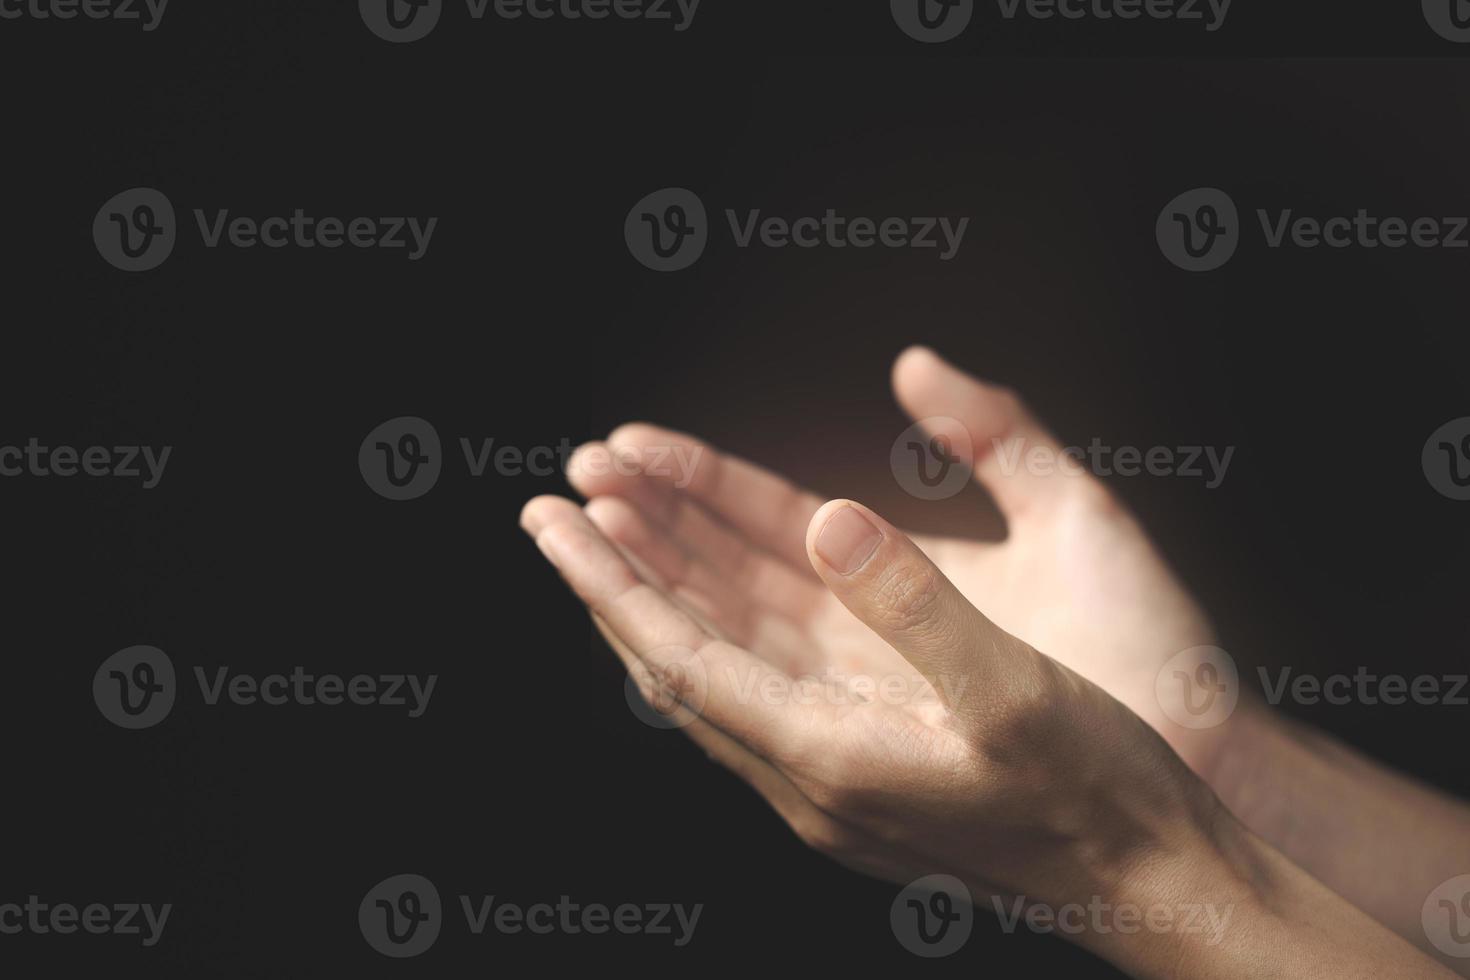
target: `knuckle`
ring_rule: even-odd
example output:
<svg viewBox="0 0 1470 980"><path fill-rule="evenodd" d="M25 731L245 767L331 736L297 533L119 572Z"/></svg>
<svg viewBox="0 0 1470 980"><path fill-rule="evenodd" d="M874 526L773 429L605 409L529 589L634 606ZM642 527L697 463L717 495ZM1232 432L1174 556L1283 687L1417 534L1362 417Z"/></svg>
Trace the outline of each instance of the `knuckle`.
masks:
<svg viewBox="0 0 1470 980"><path fill-rule="evenodd" d="M832 814L850 814L855 810L856 795L852 786L834 779L823 779L808 785L807 795L819 809Z"/></svg>
<svg viewBox="0 0 1470 980"><path fill-rule="evenodd" d="M839 756L829 756L809 767L806 776L800 780L800 789L818 809L833 814L849 813L853 810L858 796L856 782L857 772L847 759Z"/></svg>
<svg viewBox="0 0 1470 980"><path fill-rule="evenodd" d="M698 679L695 675L694 665L680 661L671 661L655 668L658 680L664 692L670 696L681 701L689 700L698 693Z"/></svg>
<svg viewBox="0 0 1470 980"><path fill-rule="evenodd" d="M942 584L939 573L933 567L921 562L906 562L897 567L885 569L874 585L874 606L883 624L897 632L909 632L919 627L931 618L934 604L942 593Z"/></svg>
<svg viewBox="0 0 1470 980"><path fill-rule="evenodd" d="M800 839L809 847L819 852L830 855L837 855L850 852L853 847L853 836L835 821L813 813L798 819L793 828Z"/></svg>
<svg viewBox="0 0 1470 980"><path fill-rule="evenodd" d="M801 788L815 806L823 812L861 823L892 805L891 793L894 788L892 776L894 762L891 742L873 740L861 735L861 741L843 742L836 749L830 750L806 770L806 777Z"/></svg>
<svg viewBox="0 0 1470 980"><path fill-rule="evenodd" d="M988 766L1012 771L1028 767L1042 760L1058 761L1069 756L1068 735L1070 727L1062 716L1075 697L1071 677L1053 664L1037 656L1029 667L1013 670L1004 691L993 698L977 733L976 749Z"/></svg>

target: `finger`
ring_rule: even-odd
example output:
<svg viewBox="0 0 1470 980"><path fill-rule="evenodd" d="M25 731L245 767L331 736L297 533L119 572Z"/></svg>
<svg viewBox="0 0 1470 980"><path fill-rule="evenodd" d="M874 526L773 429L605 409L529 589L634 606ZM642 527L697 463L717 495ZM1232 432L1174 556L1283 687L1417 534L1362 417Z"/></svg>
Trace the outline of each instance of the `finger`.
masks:
<svg viewBox="0 0 1470 980"><path fill-rule="evenodd" d="M523 506L520 516L520 525L533 539L546 527L559 520L573 519L580 510L574 502L563 497L552 495L542 495L531 499Z"/></svg>
<svg viewBox="0 0 1470 980"><path fill-rule="evenodd" d="M999 628L976 609L907 536L867 508L846 499L826 503L813 518L806 539L812 565L839 601L903 656L928 681L941 701L955 711L975 710L975 695L990 690L1028 655L1029 648Z"/></svg>
<svg viewBox="0 0 1470 980"><path fill-rule="evenodd" d="M696 717L681 728L713 760L729 769L755 789L804 842L853 869L876 877L902 881L912 878L885 855L894 848L880 845L874 838L820 809L778 769L715 727ZM630 673L640 670L638 658L606 623L594 614L591 619Z"/></svg>
<svg viewBox="0 0 1470 980"><path fill-rule="evenodd" d="M641 460L642 471L668 486L680 490L760 548L781 559L804 575L808 569L802 544L805 528L822 499L751 463L720 451L688 435L638 422L618 427L606 441L613 452L624 452Z"/></svg>
<svg viewBox="0 0 1470 980"><path fill-rule="evenodd" d="M1003 515L1010 521L1024 520L1028 515L1041 512L1072 494L1101 488L1081 464L1077 453L1064 455L1056 439L1040 424L1010 390L981 382L944 361L928 348L912 347L904 351L894 363L892 382L897 399L908 414L918 422L929 418L950 418L958 421L970 434L975 476L995 500Z"/></svg>
<svg viewBox="0 0 1470 980"><path fill-rule="evenodd" d="M719 632L792 675L814 668L810 661L815 650L797 625L777 610L757 604L749 593L701 558L685 551L663 528L651 522L627 500L614 496L600 496L589 501L583 508L589 519L612 541L646 566L661 588L686 607L708 620Z"/></svg>
<svg viewBox="0 0 1470 980"><path fill-rule="evenodd" d="M683 726L683 730L711 756L751 784L784 816L795 813L803 802L811 804L788 780L766 761L703 720L693 717ZM593 614L592 619L596 628L609 644L629 672L636 677L647 673L647 669L632 650L599 615Z"/></svg>
<svg viewBox="0 0 1470 980"><path fill-rule="evenodd" d="M566 470L568 481L581 495L589 499L602 496L618 496L629 500L641 511L666 524L671 524L676 517L677 496L671 483L658 480L643 473L640 467L641 457L634 451L625 449L615 453L604 441L593 441L579 446L570 457Z"/></svg>
<svg viewBox="0 0 1470 980"><path fill-rule="evenodd" d="M798 622L805 621L823 600L825 591L805 564L798 570L757 546L668 482L628 467L627 462L636 451L625 448L616 453L604 443L589 443L576 451L567 470L573 486L588 499L609 496L625 498L652 523L665 531L687 555L701 559L723 575L722 589L736 588L754 601Z"/></svg>
<svg viewBox="0 0 1470 980"><path fill-rule="evenodd" d="M743 649L713 638L691 615L651 585L640 580L629 563L578 508L571 514L560 508L561 515L536 533L536 544L572 589L680 699L705 719L767 758L801 753L809 748L801 732L810 727L810 712L821 710L821 706L803 706L801 712L787 699L762 696L762 692L786 690L785 678L776 669Z"/></svg>

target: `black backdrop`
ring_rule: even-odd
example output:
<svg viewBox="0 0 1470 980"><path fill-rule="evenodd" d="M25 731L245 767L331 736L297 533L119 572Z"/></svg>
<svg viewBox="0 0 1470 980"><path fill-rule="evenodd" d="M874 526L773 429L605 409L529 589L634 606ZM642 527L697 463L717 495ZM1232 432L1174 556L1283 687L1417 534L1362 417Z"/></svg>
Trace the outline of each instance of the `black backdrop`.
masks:
<svg viewBox="0 0 1470 980"><path fill-rule="evenodd" d="M1241 204L1310 214L1465 215L1466 73L1412 5L1373 14L1240 0L1220 32L1164 24L1003 23L988 9L959 41L922 47L897 32L884 3L704 4L688 32L648 23L471 23L457 6L425 41L393 46L370 35L350 5L176 3L156 32L109 22L2 21L5 341L0 444L173 445L167 476L151 491L117 479L0 480L7 573L2 901L173 902L165 939L150 950L112 936L0 936L0 965L15 976L70 975L87 965L147 976L460 975L537 965L649 972L880 966L948 973L1115 975L1057 939L1003 933L985 916L965 950L942 962L914 960L888 933L889 888L807 853L758 799L678 736L642 727L627 710L616 662L515 524L523 500L566 488L560 477L470 477L455 456L459 437L528 447L594 438L632 417L674 424L912 525L993 528L977 490L938 506L905 498L887 470L887 448L905 424L886 387L892 355L914 341L1019 389L1068 441L1239 447L1219 490L1188 480L1115 480L1216 619L1241 662L1428 672L1464 670L1466 509L1428 487L1418 457L1428 433L1466 410L1465 251L1268 250L1256 233L1221 271L1189 275L1161 257L1152 230L1162 204L1188 187L1221 186ZM155 644L189 668L439 673L431 709L412 721L388 710L208 707L187 694L156 729L123 732L101 717L88 692L100 661L131 644ZM662 276L634 263L621 235L632 202L665 185L693 188L712 209L972 216L964 248L952 263L925 252L737 249L719 234L693 269ZM682 950L655 936L445 936L421 959L393 963L370 950L356 929L356 904L375 882L398 871L426 874L442 891L536 901L705 903L695 941ZM88 231L102 201L134 185L163 189L181 211L439 216L431 252L208 250L187 234L162 268L129 276L101 261ZM1464 708L1297 707L1294 713L1447 790L1468 794ZM421 500L393 504L365 487L355 457L366 432L399 414L431 419L449 452L439 485Z"/></svg>

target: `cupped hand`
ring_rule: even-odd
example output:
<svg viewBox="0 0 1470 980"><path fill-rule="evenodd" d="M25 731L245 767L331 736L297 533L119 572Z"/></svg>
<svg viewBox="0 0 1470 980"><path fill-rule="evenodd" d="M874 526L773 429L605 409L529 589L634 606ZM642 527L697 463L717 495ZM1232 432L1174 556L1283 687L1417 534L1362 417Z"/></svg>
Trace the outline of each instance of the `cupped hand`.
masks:
<svg viewBox="0 0 1470 980"><path fill-rule="evenodd" d="M1269 719L1254 705L1213 729L1184 726L1157 696L1176 655L1213 643L1212 627L1130 515L1095 478L1062 461L1062 449L1013 394L963 375L924 349L902 355L892 374L897 398L915 420L945 417L966 430L974 474L1005 515L1008 534L1001 543L905 534L858 503L823 500L760 468L677 433L636 423L578 451L567 474L588 504L543 496L525 506L521 523L592 613L593 620L652 701L712 756L755 787L808 844L855 869L900 883L941 871L960 876L974 895L1050 904L1213 902L1235 914L1228 940L1201 944L1185 932L1136 939L1114 931L1086 931L1073 938L1139 977L1426 976L1437 967L1242 826L1222 803L1240 803L1221 783L1249 785L1229 772L1258 769L1259 738L1236 739L1241 731L1270 732ZM1034 450L1050 465L1027 465Z"/></svg>
<svg viewBox="0 0 1470 980"><path fill-rule="evenodd" d="M1094 684L1001 628L976 608L909 537L860 504L840 499L817 508L799 544L813 575L809 591L725 539L723 575L801 618L804 605L815 640L770 627L746 605L696 602L706 571L697 571L620 499L591 508L619 532L611 539L571 501L545 496L527 504L521 523L595 618L617 652L704 749L753 784L809 844L862 871L900 882L940 869L961 877L977 895L1016 895L1059 904L1125 891L1142 870L1152 875L1179 856L1205 854L1221 811L1213 795L1135 714ZM846 664L854 673L818 674L806 668L819 664ZM816 603L818 589L835 604Z"/></svg>
<svg viewBox="0 0 1470 980"><path fill-rule="evenodd" d="M916 534L913 539L964 595L1000 627L1101 687L1161 733L1185 761L1208 781L1215 777L1230 728L1199 729L1176 724L1160 706L1155 685L1161 669L1176 653L1214 643L1214 630L1134 519L1096 478L1060 454L1063 448L1011 391L980 382L956 369L925 348L911 348L897 360L891 378L899 404L916 420L940 417L959 422L968 433L975 477L994 499L1008 526L1005 541ZM586 513L679 603L713 629L793 674L835 677L868 676L895 667L894 653L842 607L814 574L805 554L804 535L823 500L784 479L685 435L643 423L618 428L606 442L582 446L568 470L571 481L590 501Z"/></svg>

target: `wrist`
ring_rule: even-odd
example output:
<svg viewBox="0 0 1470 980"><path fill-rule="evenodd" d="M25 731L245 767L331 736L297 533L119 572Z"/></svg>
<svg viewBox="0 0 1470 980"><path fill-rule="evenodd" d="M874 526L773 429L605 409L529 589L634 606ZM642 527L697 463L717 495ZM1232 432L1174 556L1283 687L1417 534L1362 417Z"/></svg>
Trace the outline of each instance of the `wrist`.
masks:
<svg viewBox="0 0 1470 980"><path fill-rule="evenodd" d="M1270 887L1268 870L1255 840L1226 810L1212 790L1158 741L1163 772L1154 768L1151 779L1125 780L1115 770L1080 795L1086 806L1054 829L1054 836L1069 843L1049 850L1057 862L1026 862L1025 895L1010 891L1005 881L991 881L982 894L999 884L1008 897L988 900L1004 925L1053 934L1077 944L1140 977L1176 977L1179 959L1218 959L1243 910L1255 915Z"/></svg>
<svg viewBox="0 0 1470 980"><path fill-rule="evenodd" d="M1212 811L1168 841L1162 841L1138 855L1107 896L1094 897L1108 912L1069 938L1137 978L1235 977L1256 975L1252 949L1265 936L1282 933L1277 910L1290 902L1283 889L1275 852L1238 823L1217 801Z"/></svg>
<svg viewBox="0 0 1470 980"><path fill-rule="evenodd" d="M1118 903L1143 909L1145 929L1098 931L1077 937L1079 943L1135 977L1186 980L1267 976L1289 976L1311 980L1360 975L1408 980L1450 975L1409 944L1316 880L1239 822L1228 810L1218 804L1215 813L1197 828L1192 838L1152 852L1118 887Z"/></svg>
<svg viewBox="0 0 1470 980"><path fill-rule="evenodd" d="M1261 764L1263 759L1274 757L1274 752L1286 736L1282 718L1249 692L1244 691L1234 712L1226 721L1214 728L1188 732L1171 736L1182 743L1175 748L1195 772L1209 787L1230 812L1248 827L1255 829L1256 807L1267 801L1263 788L1272 777L1272 767Z"/></svg>
<svg viewBox="0 0 1470 980"><path fill-rule="evenodd" d="M1296 732L1291 731L1289 719L1270 710L1257 699L1243 697L1236 713L1224 727L1208 771L1202 775L1219 800L1241 825L1275 846L1290 851L1287 845L1293 835L1293 816L1300 817L1300 810L1292 803L1302 761Z"/></svg>

